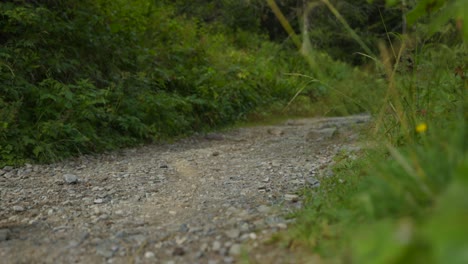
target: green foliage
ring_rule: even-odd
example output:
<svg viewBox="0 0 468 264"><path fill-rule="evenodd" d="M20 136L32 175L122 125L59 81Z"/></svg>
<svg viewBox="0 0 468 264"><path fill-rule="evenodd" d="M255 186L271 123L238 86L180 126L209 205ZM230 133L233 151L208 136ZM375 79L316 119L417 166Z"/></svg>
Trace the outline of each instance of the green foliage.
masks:
<svg viewBox="0 0 468 264"><path fill-rule="evenodd" d="M34 2L5 1L0 4L0 126L0 167L7 164L21 164L28 160L47 162L78 154L107 150L153 140L162 140L224 125L243 118L249 113L274 101L285 101L293 96L293 88L306 81L283 74L297 71L302 66L293 64L300 61L297 54L283 50L280 45L269 42L263 37L241 29L233 31L216 22L207 24L196 18L177 15L175 6L148 0L136 0L130 5L124 0L114 1L100 0L96 1L54 1Z"/></svg>
<svg viewBox="0 0 468 264"><path fill-rule="evenodd" d="M375 85L388 87L386 94L381 94L368 109L376 118L369 138L377 146L362 153L358 159L353 159L342 152L333 168L335 175L330 178L323 178L319 189L306 191L305 208L297 213L297 225L286 238L305 247L305 251L317 253L324 257L325 262L366 263L464 263L468 261L467 229L464 225L468 215L467 205L468 143L467 109L468 105L466 74L466 45L459 36L460 30L449 23L431 35L432 22L424 20L413 27L413 37L399 36L402 48L393 52L381 45L381 58L372 72L375 81L360 77L363 87ZM355 100L361 100L375 92L351 88L357 92L351 96ZM456 12L449 17L457 19ZM455 2L448 2L445 9ZM336 102L337 95L330 98Z"/></svg>

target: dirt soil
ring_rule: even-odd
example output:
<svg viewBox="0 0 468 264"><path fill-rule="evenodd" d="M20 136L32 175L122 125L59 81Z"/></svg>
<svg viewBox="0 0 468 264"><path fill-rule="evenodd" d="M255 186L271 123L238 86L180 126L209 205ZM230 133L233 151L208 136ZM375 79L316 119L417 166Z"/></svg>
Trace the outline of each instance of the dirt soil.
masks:
<svg viewBox="0 0 468 264"><path fill-rule="evenodd" d="M94 156L84 156L49 165L28 165L18 168L6 167L0 170L0 263L190 263L239 263L246 250L252 251L273 233L285 229L295 221L286 216L302 206L300 194L304 188L320 188L320 178L333 175L327 168L336 154L341 151L350 155L357 150L358 127L370 120L367 115L345 117L291 120L278 125L240 128L221 133L194 136L171 144L157 144ZM261 256L256 256L256 262L262 262Z"/></svg>

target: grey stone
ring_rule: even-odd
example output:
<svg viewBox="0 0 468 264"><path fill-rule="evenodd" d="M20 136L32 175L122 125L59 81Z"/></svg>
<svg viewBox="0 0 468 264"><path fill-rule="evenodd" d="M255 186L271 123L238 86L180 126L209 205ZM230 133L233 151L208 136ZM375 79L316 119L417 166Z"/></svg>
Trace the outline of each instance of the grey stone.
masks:
<svg viewBox="0 0 468 264"><path fill-rule="evenodd" d="M274 127L272 128L270 128L266 131L270 134L276 136L280 136L284 135L284 131L281 129Z"/></svg>
<svg viewBox="0 0 468 264"><path fill-rule="evenodd" d="M320 182L316 179L312 177L307 177L306 180L307 184L311 187L318 187L320 186Z"/></svg>
<svg viewBox="0 0 468 264"><path fill-rule="evenodd" d="M96 246L96 253L106 258L110 258L114 255L114 251L106 244L98 244L100 245Z"/></svg>
<svg viewBox="0 0 468 264"><path fill-rule="evenodd" d="M0 229L0 242L3 241L9 240L10 238L10 230L8 229Z"/></svg>
<svg viewBox="0 0 468 264"><path fill-rule="evenodd" d="M257 207L257 210L261 213L268 213L272 210L271 209L269 206L263 205L259 205L261 206Z"/></svg>
<svg viewBox="0 0 468 264"><path fill-rule="evenodd" d="M63 176L66 183L69 184L76 184L78 181L78 177L76 175L72 174L64 174Z"/></svg>
<svg viewBox="0 0 468 264"><path fill-rule="evenodd" d="M175 247L172 253L173 256L181 256L185 255L185 251L184 248L180 247L176 247L176 249Z"/></svg>
<svg viewBox="0 0 468 264"><path fill-rule="evenodd" d="M238 229L230 229L225 232L226 236L232 239L238 238L240 235L240 230Z"/></svg>
<svg viewBox="0 0 468 264"><path fill-rule="evenodd" d="M16 212L21 212L25 211L25 208L21 206L16 205L11 208Z"/></svg>
<svg viewBox="0 0 468 264"><path fill-rule="evenodd" d="M3 166L3 171L9 172L9 171L13 170L13 167L11 166L5 166L4 168Z"/></svg>
<svg viewBox="0 0 468 264"><path fill-rule="evenodd" d="M284 198L286 201L297 202L299 198L299 196L294 194L286 194L285 193Z"/></svg>
<svg viewBox="0 0 468 264"><path fill-rule="evenodd" d="M339 135L339 130L335 127L329 127L331 128L315 129L311 130L307 133L306 138L308 140L319 140L323 139L327 140L335 138Z"/></svg>
<svg viewBox="0 0 468 264"><path fill-rule="evenodd" d="M143 235L141 234L137 234L132 236L129 238L135 241L140 245L141 245L147 242L147 238Z"/></svg>
<svg viewBox="0 0 468 264"><path fill-rule="evenodd" d="M229 255L233 256L237 256L240 255L241 251L241 245L239 244L234 244L230 247L229 251Z"/></svg>
<svg viewBox="0 0 468 264"><path fill-rule="evenodd" d="M229 264L234 263L234 258L232 257L225 257L223 260L225 264Z"/></svg>
<svg viewBox="0 0 468 264"><path fill-rule="evenodd" d="M221 243L218 241L214 241L212 246L212 250L215 251L219 251L221 248Z"/></svg>
<svg viewBox="0 0 468 264"><path fill-rule="evenodd" d="M155 253L149 251L145 253L144 256L146 259L156 258L155 257Z"/></svg>
<svg viewBox="0 0 468 264"><path fill-rule="evenodd" d="M185 224L181 224L179 228L179 231L185 233L189 231L190 230L187 224L183 223Z"/></svg>
<svg viewBox="0 0 468 264"><path fill-rule="evenodd" d="M224 140L224 136L220 134L214 133L209 133L204 136L205 139L210 140L214 140L219 141Z"/></svg>

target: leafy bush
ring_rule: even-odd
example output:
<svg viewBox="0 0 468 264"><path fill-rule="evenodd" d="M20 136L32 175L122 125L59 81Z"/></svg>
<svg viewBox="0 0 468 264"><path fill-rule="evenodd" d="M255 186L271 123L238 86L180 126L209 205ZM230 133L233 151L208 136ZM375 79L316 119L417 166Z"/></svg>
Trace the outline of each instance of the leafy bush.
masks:
<svg viewBox="0 0 468 264"><path fill-rule="evenodd" d="M82 153L102 151L147 141L164 139L224 125L243 118L249 113L274 101L284 102L293 96L294 88L306 81L283 74L297 70L298 55L266 40L265 37L243 30L232 31L219 23L206 24L197 18L177 14L171 5L148 0L137 0L128 5L126 1L93 1L5 1L0 4L0 76L2 85L0 89L0 166L35 160L47 162Z"/></svg>

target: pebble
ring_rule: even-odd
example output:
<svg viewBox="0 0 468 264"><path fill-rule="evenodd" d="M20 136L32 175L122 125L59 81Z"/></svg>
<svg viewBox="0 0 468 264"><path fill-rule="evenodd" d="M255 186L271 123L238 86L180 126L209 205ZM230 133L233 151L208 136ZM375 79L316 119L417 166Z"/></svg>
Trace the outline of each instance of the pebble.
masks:
<svg viewBox="0 0 468 264"><path fill-rule="evenodd" d="M223 260L225 264L229 264L234 263L234 258L232 257L225 257Z"/></svg>
<svg viewBox="0 0 468 264"><path fill-rule="evenodd" d="M21 206L15 205L17 206L13 206L13 211L17 212L21 212L25 211L25 208Z"/></svg>
<svg viewBox="0 0 468 264"><path fill-rule="evenodd" d="M261 206L257 207L257 210L261 213L268 213L272 210L271 209L269 206L263 205L259 205Z"/></svg>
<svg viewBox="0 0 468 264"><path fill-rule="evenodd" d="M95 199L94 202L96 204L101 204L105 201L103 199L99 198L100 199Z"/></svg>
<svg viewBox="0 0 468 264"><path fill-rule="evenodd" d="M96 253L106 258L110 258L114 255L114 251L113 253L112 249L108 248L108 246L104 244L101 244L96 247Z"/></svg>
<svg viewBox="0 0 468 264"><path fill-rule="evenodd" d="M297 202L299 198L299 196L294 194L286 194L285 193L284 198L286 201Z"/></svg>
<svg viewBox="0 0 468 264"><path fill-rule="evenodd" d="M258 236L254 233L250 233L249 235L250 239L255 240L257 237Z"/></svg>
<svg viewBox="0 0 468 264"><path fill-rule="evenodd" d="M186 253L185 252L184 248L180 247L177 247L173 250L172 255L175 256L182 256Z"/></svg>
<svg viewBox="0 0 468 264"><path fill-rule="evenodd" d="M208 133L210 134L206 134L204 138L208 140L212 140L219 141L224 140L224 136L220 134L214 133Z"/></svg>
<svg viewBox="0 0 468 264"><path fill-rule="evenodd" d="M230 238L230 239L234 239L238 238L240 234L240 230L238 229L230 229L225 232L226 236Z"/></svg>
<svg viewBox="0 0 468 264"><path fill-rule="evenodd" d="M64 174L63 176L66 183L69 184L76 184L78 181L78 177L76 175L72 174Z"/></svg>
<svg viewBox="0 0 468 264"><path fill-rule="evenodd" d="M239 244L234 244L230 247L229 251L229 255L233 256L237 256L240 255L241 251L241 245Z"/></svg>
<svg viewBox="0 0 468 264"><path fill-rule="evenodd" d="M312 187L318 187L320 186L320 182L316 179L312 177L307 177L306 180L307 184L311 186Z"/></svg>
<svg viewBox="0 0 468 264"><path fill-rule="evenodd" d="M8 229L0 229L0 242L3 241L9 240L10 238L10 230Z"/></svg>
<svg viewBox="0 0 468 264"><path fill-rule="evenodd" d="M187 224L183 223L185 224L181 224L179 228L179 231L185 233L189 231L190 230Z"/></svg>
<svg viewBox="0 0 468 264"><path fill-rule="evenodd" d="M148 259L155 258L155 253L149 251L145 253L144 256L144 257Z"/></svg>
<svg viewBox="0 0 468 264"><path fill-rule="evenodd" d="M124 215L124 211L122 210L117 210L116 212L115 210L115 215L122 216Z"/></svg>
<svg viewBox="0 0 468 264"><path fill-rule="evenodd" d="M13 170L13 167L11 166L5 166L4 168L3 166L3 171L9 172L9 171Z"/></svg>
<svg viewBox="0 0 468 264"><path fill-rule="evenodd" d="M212 246L212 250L215 251L219 251L221 248L221 243L218 241L214 241Z"/></svg>
<svg viewBox="0 0 468 264"><path fill-rule="evenodd" d="M337 128L336 127L332 127L330 128L314 129L309 131L305 138L308 140L319 140L323 139L327 140L332 139L338 136L339 133Z"/></svg>

